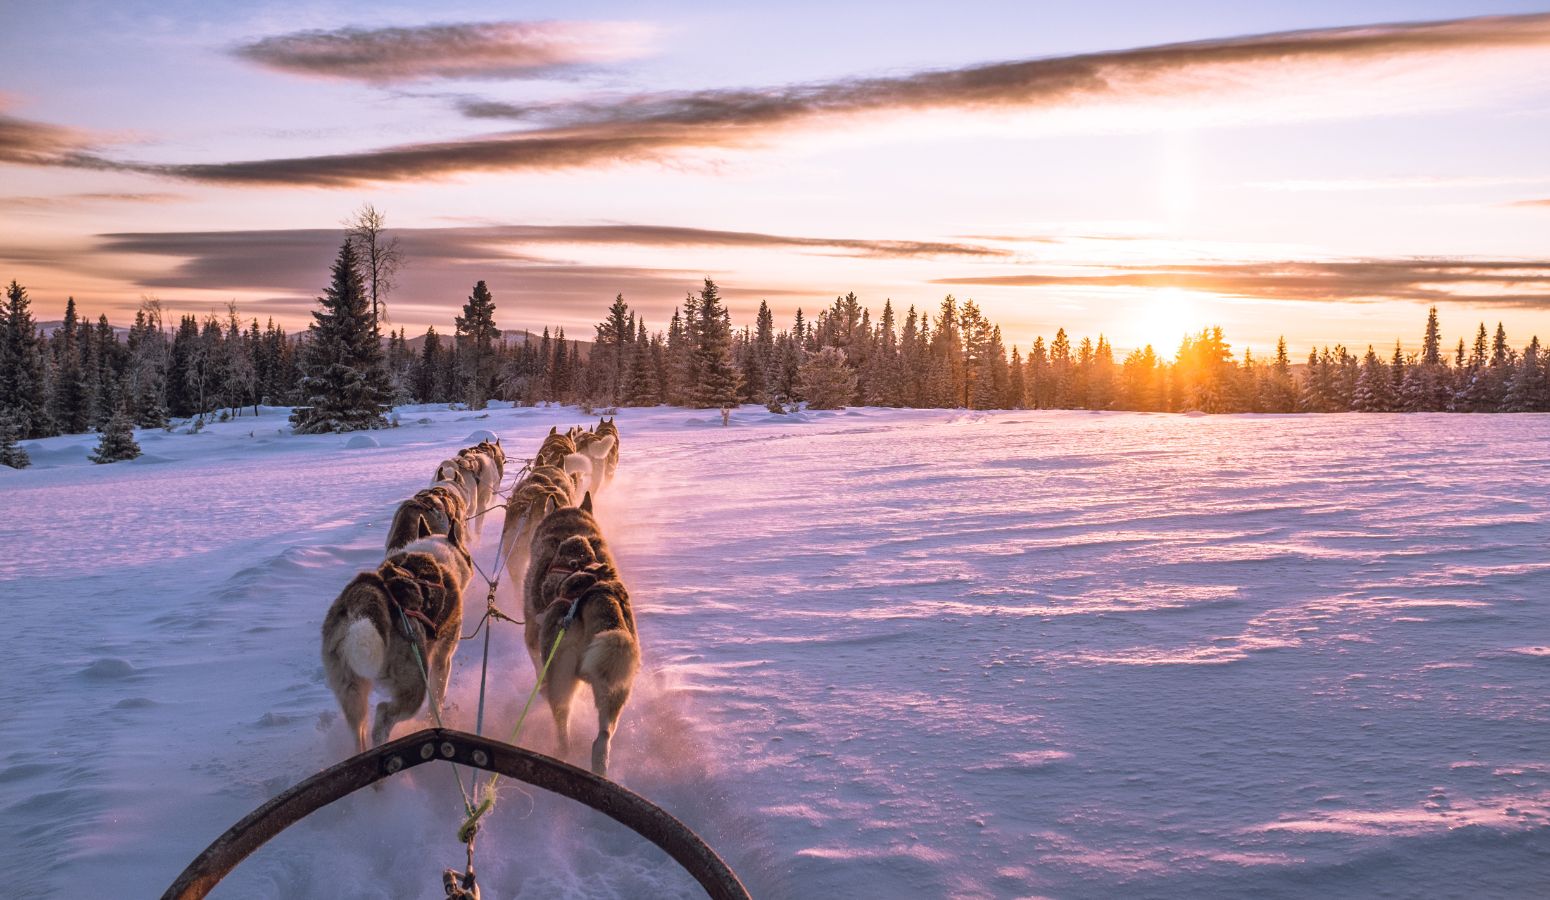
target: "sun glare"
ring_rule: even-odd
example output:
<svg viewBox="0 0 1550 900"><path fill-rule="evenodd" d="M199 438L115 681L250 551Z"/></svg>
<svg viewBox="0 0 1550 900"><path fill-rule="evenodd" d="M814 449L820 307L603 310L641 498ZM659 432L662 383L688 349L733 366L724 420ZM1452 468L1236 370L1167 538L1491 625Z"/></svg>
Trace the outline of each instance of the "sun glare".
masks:
<svg viewBox="0 0 1550 900"><path fill-rule="evenodd" d="M1152 289L1136 310L1136 315L1129 329L1132 346L1139 347L1150 344L1159 355L1171 356L1184 336L1197 326L1198 309L1191 292L1178 288Z"/></svg>

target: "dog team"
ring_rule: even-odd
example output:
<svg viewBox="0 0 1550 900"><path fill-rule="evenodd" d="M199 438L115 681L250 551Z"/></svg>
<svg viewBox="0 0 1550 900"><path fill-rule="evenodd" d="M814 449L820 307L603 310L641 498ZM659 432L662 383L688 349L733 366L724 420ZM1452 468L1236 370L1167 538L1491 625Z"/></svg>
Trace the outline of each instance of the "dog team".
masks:
<svg viewBox="0 0 1550 900"><path fill-rule="evenodd" d="M385 560L375 569L357 574L328 610L322 625L322 657L326 678L354 734L358 753L387 740L394 725L415 715L428 696L438 711L445 700L452 659L461 638L463 594L475 569L471 556L504 476L507 458L498 438L466 448L437 467L431 484L398 506L388 532ZM506 501L499 552L514 580L522 585L525 643L537 674L553 654L541 689L554 717L559 757L569 756L569 708L581 683L591 688L599 720L591 755L591 770L606 776L611 740L639 665L639 647L630 599L593 512L594 497L611 485L619 463L619 433L612 419L601 419L592 429L551 430ZM380 686L389 697L378 704L368 743L367 720L373 686Z"/></svg>

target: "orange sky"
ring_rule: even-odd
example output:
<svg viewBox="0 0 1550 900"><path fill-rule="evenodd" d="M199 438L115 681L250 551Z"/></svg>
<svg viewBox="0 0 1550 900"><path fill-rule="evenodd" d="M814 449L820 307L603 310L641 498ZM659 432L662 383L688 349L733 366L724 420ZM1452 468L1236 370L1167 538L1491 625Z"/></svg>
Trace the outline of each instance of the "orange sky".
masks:
<svg viewBox="0 0 1550 900"><path fill-rule="evenodd" d="M1162 14L1145 3L1096 3L1061 12L970 2L951 23L912 7L802 6L750 14L672 3L645 19L624 5L588 4L513 23L495 4L432 22L411 10L278 4L255 8L65 2L21 11L0 40L13 74L0 98L0 276L29 286L39 319L57 318L68 293L87 311L124 323L142 296L157 296L175 312L208 312L235 298L245 312L300 327L325 280L341 220L364 201L386 211L410 258L390 308L397 324L446 327L475 279L489 281L506 328L558 326L583 337L618 292L658 327L702 276L717 278L741 323L766 298L783 321L854 289L869 306L935 307L946 293L975 299L1018 346L1062 326L1076 334L1106 333L1120 350L1150 342L1170 352L1184 332L1220 323L1236 347L1323 343L1417 344L1427 305L1437 303L1449 340L1502 320L1517 343L1550 331L1550 19L1532 4L1502 3L1484 18L1456 3L1313 4L1275 12L1202 2Z"/></svg>

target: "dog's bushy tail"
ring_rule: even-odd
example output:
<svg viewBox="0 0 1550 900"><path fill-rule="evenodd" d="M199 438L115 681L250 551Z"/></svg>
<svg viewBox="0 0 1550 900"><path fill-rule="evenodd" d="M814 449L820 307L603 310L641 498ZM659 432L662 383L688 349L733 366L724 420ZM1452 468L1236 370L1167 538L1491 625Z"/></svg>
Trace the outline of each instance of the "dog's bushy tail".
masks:
<svg viewBox="0 0 1550 900"><path fill-rule="evenodd" d="M577 452L568 455L564 458L563 469L567 475L581 475L589 478L593 467L592 460L584 453Z"/></svg>
<svg viewBox="0 0 1550 900"><path fill-rule="evenodd" d="M594 461L602 461L607 457L613 448L616 439L611 435L605 435L592 443L585 452Z"/></svg>
<svg viewBox="0 0 1550 900"><path fill-rule="evenodd" d="M339 646L340 655L347 665L358 677L373 680L380 677L386 658L386 642L376 623L368 618L356 618L349 623Z"/></svg>
<svg viewBox="0 0 1550 900"><path fill-rule="evenodd" d="M639 650L636 640L626 629L618 628L600 632L588 643L580 668L582 679L595 686L616 686L629 683L639 664Z"/></svg>

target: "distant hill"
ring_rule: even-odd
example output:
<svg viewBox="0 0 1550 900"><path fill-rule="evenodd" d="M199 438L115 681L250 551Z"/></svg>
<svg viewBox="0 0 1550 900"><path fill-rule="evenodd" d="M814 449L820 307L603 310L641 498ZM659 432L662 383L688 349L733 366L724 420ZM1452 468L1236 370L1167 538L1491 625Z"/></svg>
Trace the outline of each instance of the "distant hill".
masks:
<svg viewBox="0 0 1550 900"><path fill-rule="evenodd" d="M542 333L535 334L527 330L502 330L502 339L514 346L520 345L525 339L536 345L542 341ZM592 347L592 342L584 340L571 339L568 335L565 343L569 344L578 343L581 357L584 361L589 358ZM424 333L408 339L408 344L417 354L423 347L425 337ZM451 339L452 335L438 332L438 335L444 342Z"/></svg>
<svg viewBox="0 0 1550 900"><path fill-rule="evenodd" d="M44 334L51 336L62 326L64 320L51 320L38 323L38 326ZM111 326L115 335L121 338L127 337L129 333L130 329L126 327L115 326ZM95 328L96 322L96 318L90 320L93 327Z"/></svg>

